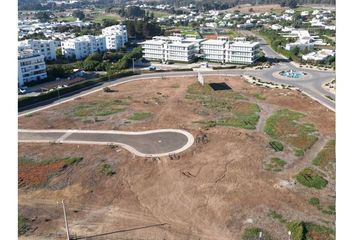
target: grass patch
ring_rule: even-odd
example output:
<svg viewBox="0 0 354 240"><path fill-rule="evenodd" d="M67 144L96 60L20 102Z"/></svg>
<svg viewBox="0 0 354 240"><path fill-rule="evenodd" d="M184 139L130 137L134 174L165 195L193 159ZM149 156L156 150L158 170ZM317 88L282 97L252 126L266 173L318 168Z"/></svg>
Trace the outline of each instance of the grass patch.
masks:
<svg viewBox="0 0 354 240"><path fill-rule="evenodd" d="M282 171L286 163L286 161L282 160L283 159L273 157L273 159L272 157L269 163L265 163L264 165L264 169L268 171L277 172Z"/></svg>
<svg viewBox="0 0 354 240"><path fill-rule="evenodd" d="M277 141L270 141L269 144L276 152L283 151L284 148L283 144Z"/></svg>
<svg viewBox="0 0 354 240"><path fill-rule="evenodd" d="M303 185L310 188L322 189L323 188L328 184L328 182L324 177L323 179L322 174L310 168L305 168L297 175L296 176L297 181Z"/></svg>
<svg viewBox="0 0 354 240"><path fill-rule="evenodd" d="M287 224L287 226L288 230L291 231L291 239L294 240L334 240L335 238L335 234L334 230L331 229L324 226L318 225L313 223L309 223L301 221L293 221Z"/></svg>
<svg viewBox="0 0 354 240"><path fill-rule="evenodd" d="M100 174L101 174L105 176L111 176L117 173L113 170L113 169L111 165L107 163L103 163L103 165L102 163L99 170Z"/></svg>
<svg viewBox="0 0 354 240"><path fill-rule="evenodd" d="M150 13L153 12L155 18L156 17L160 18L163 17L167 17L171 15L171 14L165 11L152 10L148 10Z"/></svg>
<svg viewBox="0 0 354 240"><path fill-rule="evenodd" d="M336 144L335 140L331 140L327 142L325 146L312 161L312 163L316 166L317 166L324 171L329 172L334 178L335 176L335 166L334 168L336 156L335 149L335 144Z"/></svg>
<svg viewBox="0 0 354 240"><path fill-rule="evenodd" d="M30 227L29 226L28 221L24 216L20 215L18 217L18 235L22 235L26 233L28 230L29 232Z"/></svg>
<svg viewBox="0 0 354 240"><path fill-rule="evenodd" d="M76 164L80 162L83 158L84 157L67 157L63 159L65 163L66 166L68 166Z"/></svg>
<svg viewBox="0 0 354 240"><path fill-rule="evenodd" d="M122 18L118 15L99 15L95 17L94 16L93 22L101 24L106 20L114 20L118 21Z"/></svg>
<svg viewBox="0 0 354 240"><path fill-rule="evenodd" d="M136 112L131 115L129 117L130 120L133 120L137 121L146 119L152 116L152 113L148 112Z"/></svg>
<svg viewBox="0 0 354 240"><path fill-rule="evenodd" d="M78 105L74 107L73 112L74 116L79 117L100 116L106 116L121 112L125 110L125 106L129 104L129 100L125 99L120 99L109 102L102 102L86 103Z"/></svg>
<svg viewBox="0 0 354 240"><path fill-rule="evenodd" d="M317 131L313 124L307 123L301 123L300 119L304 117L304 114L288 110L289 109L283 109L276 112L271 116L267 119L264 130L269 136L273 138L284 142L290 145L295 149L299 149L297 154L300 156L301 154L300 150L304 152L312 146L318 139L317 135Z"/></svg>
<svg viewBox="0 0 354 240"><path fill-rule="evenodd" d="M309 204L313 205L314 206L319 206L320 205L320 201L319 198L313 197L308 200Z"/></svg>
<svg viewBox="0 0 354 240"><path fill-rule="evenodd" d="M219 115L220 117L213 119L207 119L194 122L196 123L205 124L205 125L226 126L237 127L247 129L255 129L257 123L259 119L259 113L261 110L257 104L239 100L245 100L246 98L240 94L231 90L215 91L208 85L203 86L198 83L194 83L189 86L187 90L186 98L190 100L198 101L201 109L196 112L208 112L208 115Z"/></svg>
<svg viewBox="0 0 354 240"><path fill-rule="evenodd" d="M266 99L261 93L257 93L253 95L256 99L261 100L265 100Z"/></svg>
<svg viewBox="0 0 354 240"><path fill-rule="evenodd" d="M283 218L283 216L275 211L270 211L268 214L268 216L275 220L280 221L278 222L285 224L283 223L287 223L286 219Z"/></svg>
<svg viewBox="0 0 354 240"><path fill-rule="evenodd" d="M322 211L324 214L335 215L336 213L336 206L334 205L329 205L328 204L327 209L323 209Z"/></svg>
<svg viewBox="0 0 354 240"><path fill-rule="evenodd" d="M76 18L72 16L67 16L65 17L61 17L54 20L54 21L61 22L72 22L76 21Z"/></svg>
<svg viewBox="0 0 354 240"><path fill-rule="evenodd" d="M242 236L242 240L251 240L258 239L260 232L262 232L262 239L265 240L270 240L272 239L268 232L260 228L246 228L243 232Z"/></svg>

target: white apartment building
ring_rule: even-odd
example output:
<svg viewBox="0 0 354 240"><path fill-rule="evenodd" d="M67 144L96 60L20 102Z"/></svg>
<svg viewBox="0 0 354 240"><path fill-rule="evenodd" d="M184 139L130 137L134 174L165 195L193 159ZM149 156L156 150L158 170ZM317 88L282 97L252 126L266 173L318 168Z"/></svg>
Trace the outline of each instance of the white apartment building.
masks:
<svg viewBox="0 0 354 240"><path fill-rule="evenodd" d="M203 55L204 59L209 60L207 61L219 62L223 63L226 62L226 45L228 41L226 40L217 40L209 39L211 40L207 40L201 43L201 52Z"/></svg>
<svg viewBox="0 0 354 240"><path fill-rule="evenodd" d="M128 36L127 32L126 27L125 25L114 25L103 29L102 32L106 39L106 48L108 49L112 49L116 50L123 47L128 41Z"/></svg>
<svg viewBox="0 0 354 240"><path fill-rule="evenodd" d="M44 79L47 77L46 69L46 65L44 61L44 56L37 53L31 49L22 49L18 54L18 84L20 87L26 85L26 83L39 80Z"/></svg>
<svg viewBox="0 0 354 240"><path fill-rule="evenodd" d="M155 36L152 40L148 40L142 43L143 49L143 57L149 60L166 62L168 61L185 62L189 62L193 61L196 56L199 53L200 43L204 40L190 37L189 38L185 38L181 36L167 36L169 37L161 36Z"/></svg>
<svg viewBox="0 0 354 240"><path fill-rule="evenodd" d="M61 43L62 53L66 58L72 57L78 59L82 59L95 52L102 52L106 51L106 38L104 35L96 36L88 35L84 35L86 36L82 36L75 38L66 40Z"/></svg>
<svg viewBox="0 0 354 240"><path fill-rule="evenodd" d="M44 56L45 60L56 60L56 50L55 41L53 40L41 40L27 39L29 40L19 41L18 44L18 51L21 51L25 49L32 49L34 52Z"/></svg>
<svg viewBox="0 0 354 240"><path fill-rule="evenodd" d="M143 53L143 57L146 59L154 61L164 61L165 57L166 46L167 42L163 40L156 40L152 39L154 40L148 40L142 43Z"/></svg>
<svg viewBox="0 0 354 240"><path fill-rule="evenodd" d="M257 52L259 48L259 43L257 42L243 41L234 41L236 42L226 44L228 45L225 46L229 48L227 49L226 50L226 62L230 63L247 64L253 64L257 59Z"/></svg>
<svg viewBox="0 0 354 240"><path fill-rule="evenodd" d="M202 47L201 48L203 55L204 59L215 62L228 63L246 64L250 64L254 63L257 59L257 51L259 48L259 42L251 42L240 39L237 41L232 42L227 39L220 39L215 40L208 40L201 43Z"/></svg>

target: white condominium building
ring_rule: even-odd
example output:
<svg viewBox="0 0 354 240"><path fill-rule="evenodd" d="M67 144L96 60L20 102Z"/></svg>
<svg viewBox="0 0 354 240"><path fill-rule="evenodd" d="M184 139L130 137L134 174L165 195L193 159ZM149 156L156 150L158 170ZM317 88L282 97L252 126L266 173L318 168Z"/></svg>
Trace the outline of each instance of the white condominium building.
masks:
<svg viewBox="0 0 354 240"><path fill-rule="evenodd" d="M156 61L164 61L165 57L166 45L167 44L165 41L161 40L148 40L142 43L143 47L143 57L149 60Z"/></svg>
<svg viewBox="0 0 354 240"><path fill-rule="evenodd" d="M167 61L186 62L190 62L194 60L195 56L195 47L193 43L181 42L176 42L172 43L167 43L167 46L165 60Z"/></svg>
<svg viewBox="0 0 354 240"><path fill-rule="evenodd" d="M259 43L257 42L241 41L237 41L226 45L229 47L226 51L226 62L231 63L247 64L251 64L255 62L257 59L257 51L259 48Z"/></svg>
<svg viewBox="0 0 354 240"><path fill-rule="evenodd" d="M27 39L29 40L19 41L18 44L18 51L21 51L28 48L33 50L34 52L44 56L45 60L56 60L56 50L55 41L53 40L41 40Z"/></svg>
<svg viewBox="0 0 354 240"><path fill-rule="evenodd" d="M82 36L64 41L61 43L62 53L66 58L72 57L78 59L82 59L95 52L102 52L106 51L106 39L104 35L96 36L88 35L84 35L86 36Z"/></svg>
<svg viewBox="0 0 354 240"><path fill-rule="evenodd" d="M123 47L128 41L128 36L127 32L126 27L125 25L115 25L103 29L102 32L106 39L106 48L108 49L112 49L116 50Z"/></svg>
<svg viewBox="0 0 354 240"><path fill-rule="evenodd" d="M44 56L37 53L31 49L22 49L18 54L18 84L19 86L23 86L27 83L32 81L36 81L47 78L46 68L46 65L44 61Z"/></svg>
<svg viewBox="0 0 354 240"><path fill-rule="evenodd" d="M226 40L207 40L201 43L201 52L203 55L204 59L215 62L222 62L222 63L226 62L226 45L228 41Z"/></svg>
<svg viewBox="0 0 354 240"><path fill-rule="evenodd" d="M207 40L201 43L201 51L203 55L203 58L209 61L216 62L227 63L250 64L254 63L257 59L256 54L259 47L259 42L240 41L236 41L232 42L226 39L219 39L217 40Z"/></svg>
<svg viewBox="0 0 354 240"><path fill-rule="evenodd" d="M167 61L184 62L189 62L193 61L197 52L196 49L198 47L199 41L186 41L184 38L176 36L165 37L161 36L155 36L152 40L148 40L142 43L143 47L143 57L149 60L167 62Z"/></svg>

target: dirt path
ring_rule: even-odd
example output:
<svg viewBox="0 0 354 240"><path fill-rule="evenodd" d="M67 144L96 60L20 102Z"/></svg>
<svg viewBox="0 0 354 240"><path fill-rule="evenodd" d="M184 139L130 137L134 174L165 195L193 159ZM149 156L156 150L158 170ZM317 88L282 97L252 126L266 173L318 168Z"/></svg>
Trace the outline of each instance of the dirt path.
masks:
<svg viewBox="0 0 354 240"><path fill-rule="evenodd" d="M263 129L266 121L273 113L279 109L280 109L279 107L272 104L262 103L258 102L257 104L261 107L260 117L256 126L256 131L261 132L263 132Z"/></svg>

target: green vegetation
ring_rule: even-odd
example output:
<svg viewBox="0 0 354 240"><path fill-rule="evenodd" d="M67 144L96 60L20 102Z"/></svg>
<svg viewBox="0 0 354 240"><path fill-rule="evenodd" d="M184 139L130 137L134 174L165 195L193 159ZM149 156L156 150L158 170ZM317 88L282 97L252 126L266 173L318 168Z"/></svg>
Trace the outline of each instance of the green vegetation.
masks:
<svg viewBox="0 0 354 240"><path fill-rule="evenodd" d="M257 93L253 95L256 99L261 100L265 100L266 99L261 93Z"/></svg>
<svg viewBox="0 0 354 240"><path fill-rule="evenodd" d="M286 163L287 162L279 158L273 158L275 157L271 158L270 162L269 163L265 163L264 165L264 169L268 171L277 172L282 171Z"/></svg>
<svg viewBox="0 0 354 240"><path fill-rule="evenodd" d="M276 112L271 116L267 119L264 130L269 136L277 140L279 140L291 145L299 156L313 145L317 140L317 131L313 124L305 123L301 123L300 120L304 115L304 114L288 110L289 109L283 109Z"/></svg>
<svg viewBox="0 0 354 240"><path fill-rule="evenodd" d="M95 17L94 18L93 22L97 23L102 24L106 21L108 20L111 21L117 21L117 24L120 19L121 19L119 15L98 15Z"/></svg>
<svg viewBox="0 0 354 240"><path fill-rule="evenodd" d="M153 16L156 17L167 17L171 15L169 12L156 10L149 10L150 15L152 12L153 14Z"/></svg>
<svg viewBox="0 0 354 240"><path fill-rule="evenodd" d="M303 185L312 188L321 189L325 187L328 183L328 182L324 177L323 179L322 174L316 171L311 168L305 168L297 175L296 176L297 181Z"/></svg>
<svg viewBox="0 0 354 240"><path fill-rule="evenodd" d="M323 213L325 214L334 215L336 214L336 209L335 205L329 205L328 204L327 209L325 209L321 208Z"/></svg>
<svg viewBox="0 0 354 240"><path fill-rule="evenodd" d="M212 115L219 115L218 119L209 119L197 121L195 122L198 123L214 126L218 125L221 126L225 126L238 127L246 129L255 129L259 118L259 114L260 110L259 106L256 104L244 101L239 101L245 99L245 97L231 90L215 91L208 85L201 86L198 82L189 86L187 91L186 98L191 100L195 100L199 102L202 108L199 112L203 112L205 116Z"/></svg>
<svg viewBox="0 0 354 240"><path fill-rule="evenodd" d="M284 224L285 223L287 222L286 219L283 218L283 216L275 211L270 211L268 214L268 216L275 220L279 221L279 222Z"/></svg>
<svg viewBox="0 0 354 240"><path fill-rule="evenodd" d="M284 147L282 143L277 141L270 141L269 144L276 152L283 151Z"/></svg>
<svg viewBox="0 0 354 240"><path fill-rule="evenodd" d="M325 146L312 161L312 163L316 166L318 166L321 170L329 172L329 174L333 177L335 177L335 157L336 159L335 146L336 142L335 140L331 140L327 142Z"/></svg>
<svg viewBox="0 0 354 240"><path fill-rule="evenodd" d="M18 235L22 235L26 233L29 229L29 226L28 221L24 216L20 215L18 217Z"/></svg>
<svg viewBox="0 0 354 240"><path fill-rule="evenodd" d="M65 163L66 166L68 166L76 164L80 162L83 158L84 157L67 157L63 159Z"/></svg>
<svg viewBox="0 0 354 240"><path fill-rule="evenodd" d="M289 231L291 231L292 235L292 240L334 240L335 238L335 233L332 229L319 225L313 223L309 223L300 221L293 221L287 224L287 226Z"/></svg>
<svg viewBox="0 0 354 240"><path fill-rule="evenodd" d="M265 240L270 240L272 239L267 231L264 230L260 228L246 228L243 233L242 236L242 240L251 240L258 239L260 232L262 232L262 239Z"/></svg>
<svg viewBox="0 0 354 240"><path fill-rule="evenodd" d="M299 63L301 62L301 58L299 54L300 52L298 48L296 48L292 51L288 51L284 49L285 45L290 42L290 40L285 38L277 33L276 31L272 30L263 30L259 31L259 33L266 41L272 48L272 49L286 57Z"/></svg>
<svg viewBox="0 0 354 240"><path fill-rule="evenodd" d="M308 202L310 202L308 203L314 206L319 206L320 205L320 201L319 198L313 197L311 198L310 198Z"/></svg>
<svg viewBox="0 0 354 240"><path fill-rule="evenodd" d="M129 117L130 120L134 120L137 121L146 119L152 116L152 113L150 112L136 112L131 115Z"/></svg>
<svg viewBox="0 0 354 240"><path fill-rule="evenodd" d="M111 165L107 163L103 163L100 165L100 169L99 171L102 175L107 176L111 176L117 173L113 170L113 169Z"/></svg>
<svg viewBox="0 0 354 240"><path fill-rule="evenodd" d="M96 102L79 104L75 106L73 110L73 114L77 117L101 116L106 116L121 112L125 110L125 106L129 104L129 103L128 99L119 99L114 101L106 102Z"/></svg>
<svg viewBox="0 0 354 240"><path fill-rule="evenodd" d="M61 17L56 19L57 22L72 22L76 21L76 18L72 16L68 16L64 17Z"/></svg>

